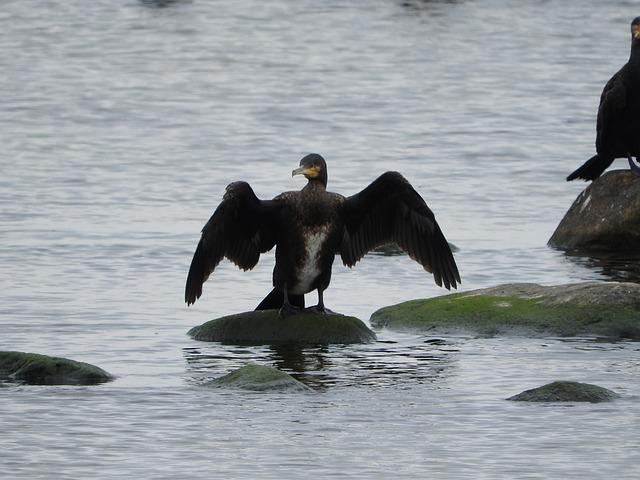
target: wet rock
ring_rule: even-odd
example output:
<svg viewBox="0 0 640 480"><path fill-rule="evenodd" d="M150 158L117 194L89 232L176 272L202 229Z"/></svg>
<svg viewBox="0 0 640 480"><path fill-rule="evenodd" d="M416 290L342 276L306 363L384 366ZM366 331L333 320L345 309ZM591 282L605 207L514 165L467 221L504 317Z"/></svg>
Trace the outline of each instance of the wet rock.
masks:
<svg viewBox="0 0 640 480"><path fill-rule="evenodd" d="M314 344L342 344L365 343L375 341L376 336L362 321L354 317L339 315L326 315L310 313L303 313L280 318L277 310L264 310L241 313L218 318L191 329L188 333L194 339L204 341L214 341L231 344L250 344L254 345L295 343Z"/></svg>
<svg viewBox="0 0 640 480"><path fill-rule="evenodd" d="M275 368L250 363L224 376L211 381L206 385L211 386L233 388L255 391L290 392L311 392L313 390L297 380L290 375Z"/></svg>
<svg viewBox="0 0 640 480"><path fill-rule="evenodd" d="M616 393L603 387L591 384L568 381L556 381L537 388L528 390L507 399L514 401L543 402L587 402L596 403L610 401L620 396Z"/></svg>
<svg viewBox="0 0 640 480"><path fill-rule="evenodd" d="M566 250L619 252L624 251L636 251L640 240L640 179L628 170L615 170L606 173L591 183L577 198L567 212L548 242L550 246Z"/></svg>
<svg viewBox="0 0 640 480"><path fill-rule="evenodd" d="M582 335L640 339L640 285L634 283L614 282L585 282L552 286L543 286L531 283L516 283L421 300L415 300L383 308L373 313L370 323L376 327L385 327L395 330L453 332L467 332L484 335L514 334L518 335L545 334L564 336L577 336Z"/></svg>
<svg viewBox="0 0 640 480"><path fill-rule="evenodd" d="M102 383L112 380L112 376L100 368L90 364L58 357L29 353L10 351L0 351L0 378L23 382L28 384L53 385L85 385Z"/></svg>

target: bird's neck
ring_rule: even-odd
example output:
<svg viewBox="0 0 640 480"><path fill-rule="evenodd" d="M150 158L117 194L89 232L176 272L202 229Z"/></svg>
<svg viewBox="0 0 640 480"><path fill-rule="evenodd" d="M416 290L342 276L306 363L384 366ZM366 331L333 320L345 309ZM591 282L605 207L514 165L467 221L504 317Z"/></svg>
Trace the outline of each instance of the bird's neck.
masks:
<svg viewBox="0 0 640 480"><path fill-rule="evenodd" d="M309 179L307 185L302 189L306 191L317 192L321 192L326 191L327 179L319 177L317 178Z"/></svg>

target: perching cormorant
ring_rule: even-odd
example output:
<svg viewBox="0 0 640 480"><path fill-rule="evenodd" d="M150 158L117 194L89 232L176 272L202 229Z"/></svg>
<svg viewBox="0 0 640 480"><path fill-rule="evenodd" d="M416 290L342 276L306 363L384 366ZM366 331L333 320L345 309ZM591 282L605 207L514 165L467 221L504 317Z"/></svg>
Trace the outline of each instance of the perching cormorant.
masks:
<svg viewBox="0 0 640 480"><path fill-rule="evenodd" d="M640 168L634 164L632 157L640 157L640 17L636 17L631 24L632 41L629 61L608 81L602 93L597 118L596 155L591 158L567 177L567 182L579 178L586 180L593 180L601 175L611 164L615 158L628 158L630 167L635 173L640 174Z"/></svg>
<svg viewBox="0 0 640 480"><path fill-rule="evenodd" d="M271 200L259 200L247 182L233 182L227 188L222 201L204 227L190 267L185 290L185 302L190 306L201 296L203 284L224 256L244 270L252 269L258 263L259 255L276 246L276 261L273 273L273 290L255 309L281 308L281 313L289 313L304 307L304 294L318 290L319 303L311 309L321 313L331 312L324 307L323 293L330 283L332 265L336 254L340 254L344 264L352 268L368 251L384 244L395 243L433 275L436 283L448 289L457 287L460 277L450 248L432 212L421 197L399 172L386 172L360 192L347 198L327 191L327 165L319 154L311 154L304 157L291 175L303 174L309 181L302 190L282 193Z"/></svg>

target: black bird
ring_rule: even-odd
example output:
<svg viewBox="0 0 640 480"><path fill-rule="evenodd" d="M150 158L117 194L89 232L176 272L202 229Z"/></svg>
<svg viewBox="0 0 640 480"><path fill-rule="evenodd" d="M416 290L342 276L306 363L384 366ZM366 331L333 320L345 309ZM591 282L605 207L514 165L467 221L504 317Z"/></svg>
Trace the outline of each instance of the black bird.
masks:
<svg viewBox="0 0 640 480"><path fill-rule="evenodd" d="M304 307L304 294L317 290L319 302L312 310L322 313L331 313L324 306L323 293L330 283L332 265L336 254L340 254L344 264L352 268L368 251L384 244L395 243L433 275L436 283L448 289L457 287L460 277L450 248L432 212L422 198L402 175L396 172L386 172L359 193L347 198L327 191L327 165L319 154L311 154L304 157L291 175L303 174L309 181L302 190L282 193L271 200L258 200L249 184L243 181L230 183L222 201L204 227L189 270L185 292L185 302L190 306L201 296L203 284L224 256L244 270L253 269L261 254L276 246L276 261L273 273L273 290L255 309L281 308L281 313L290 313Z"/></svg>
<svg viewBox="0 0 640 480"><path fill-rule="evenodd" d="M579 178L586 180L593 180L601 175L611 164L616 158L628 158L631 170L640 175L640 168L634 164L632 157L640 157L640 17L636 17L631 24L631 32L632 36L631 51L629 60L606 84L601 96L597 119L596 155L591 158L567 177L567 182Z"/></svg>

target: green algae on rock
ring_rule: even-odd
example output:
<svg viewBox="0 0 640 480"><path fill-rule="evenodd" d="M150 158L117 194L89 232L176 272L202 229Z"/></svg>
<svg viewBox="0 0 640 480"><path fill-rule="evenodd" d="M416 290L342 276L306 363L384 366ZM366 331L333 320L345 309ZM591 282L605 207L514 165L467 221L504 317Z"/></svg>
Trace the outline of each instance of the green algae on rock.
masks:
<svg viewBox="0 0 640 480"><path fill-rule="evenodd" d="M455 332L467 332L484 335L515 334L529 334L534 333L564 336L601 336L619 338L640 338L640 285L632 283L612 282L587 282L546 287L530 283L507 284L495 287L453 294L427 299L410 301L382 308L372 314L371 323L374 327L386 327L393 330Z"/></svg>
<svg viewBox="0 0 640 480"><path fill-rule="evenodd" d="M328 314L302 313L280 317L277 310L260 310L225 316L207 322L190 330L187 334L196 340L207 341L215 341L230 344L251 344L255 345L268 344L300 343L311 344L342 344L365 343L375 341L376 335L362 321L354 317L334 314Z"/></svg>
<svg viewBox="0 0 640 480"><path fill-rule="evenodd" d="M112 376L105 371L93 365L68 359L38 354L12 351L0 351L0 378L12 380L37 385L86 385L102 383L112 380Z"/></svg>
<svg viewBox="0 0 640 480"><path fill-rule="evenodd" d="M222 377L216 379L206 384L208 386L235 388L254 391L297 392L311 392L313 390L286 373L275 368L250 363Z"/></svg>
<svg viewBox="0 0 640 480"><path fill-rule="evenodd" d="M619 398L618 394L603 387L591 384L569 381L556 381L537 388L527 390L506 400L518 401L539 402L587 402L596 403L608 401Z"/></svg>

